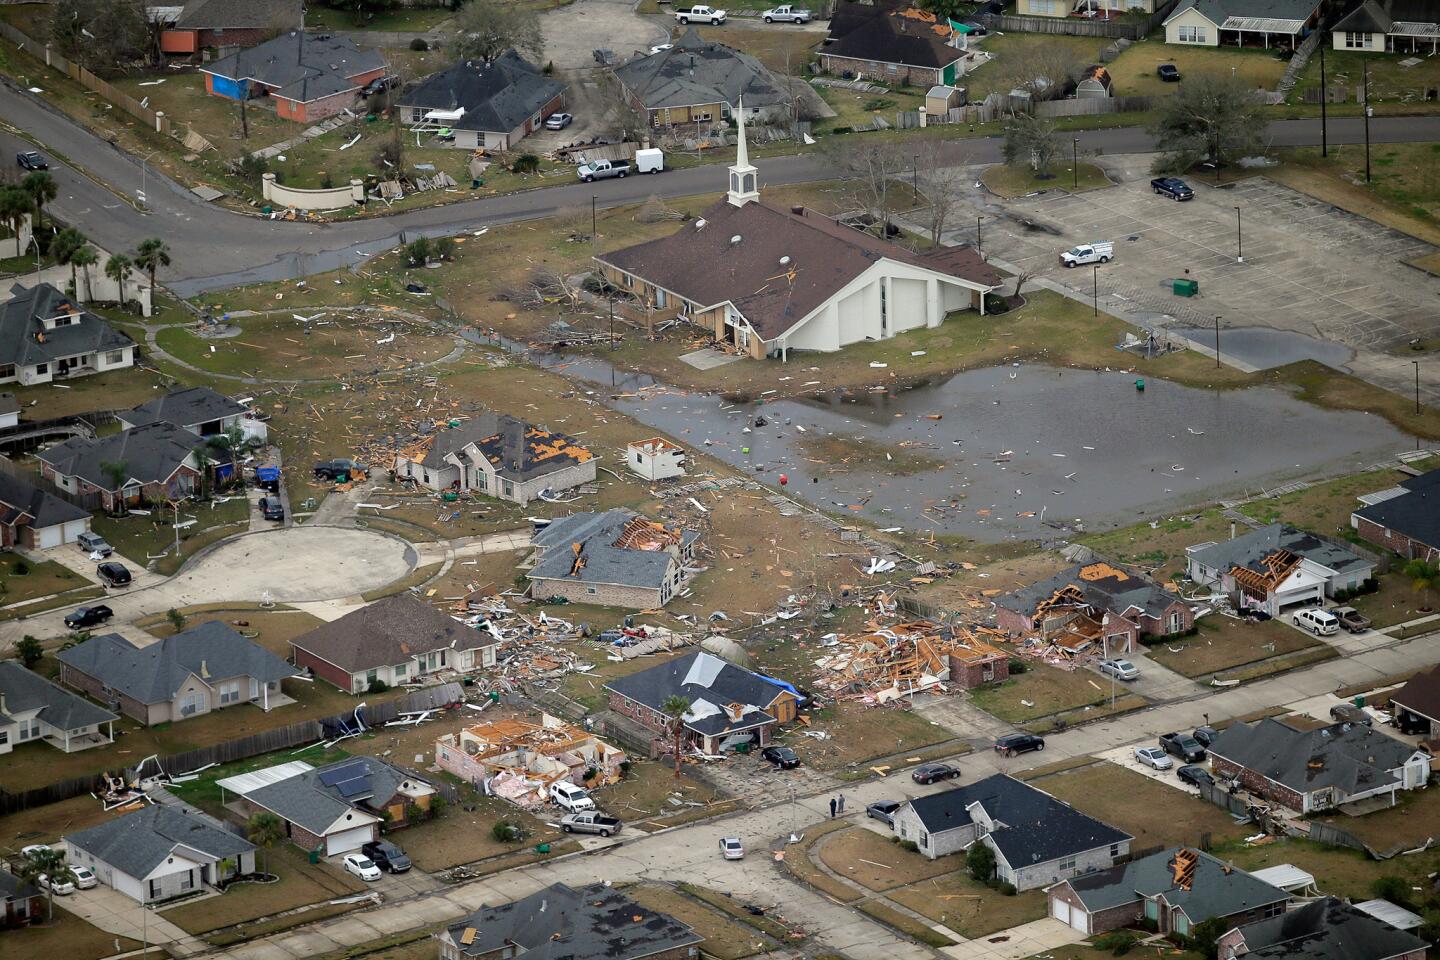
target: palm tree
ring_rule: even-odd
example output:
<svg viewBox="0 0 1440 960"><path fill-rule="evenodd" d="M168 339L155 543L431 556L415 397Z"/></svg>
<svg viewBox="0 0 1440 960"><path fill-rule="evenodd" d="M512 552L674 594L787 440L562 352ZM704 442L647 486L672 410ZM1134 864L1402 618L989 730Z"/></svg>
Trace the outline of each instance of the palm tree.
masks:
<svg viewBox="0 0 1440 960"><path fill-rule="evenodd" d="M1411 579L1413 589L1424 594L1425 598L1425 605L1421 607L1422 612L1427 612L1433 608L1433 590L1440 585L1440 566L1420 559L1409 561L1403 569L1404 575Z"/></svg>
<svg viewBox="0 0 1440 960"><path fill-rule="evenodd" d="M171 265L171 260L168 246L159 238L152 237L141 241L137 248L133 258L135 265L148 271L150 283L152 302L156 283L156 274L159 267Z"/></svg>
<svg viewBox="0 0 1440 960"><path fill-rule="evenodd" d="M108 259L105 268L105 276L117 282L119 289L119 300L122 310L126 304L125 291L125 284L133 272L133 262L129 257L123 254L111 254Z"/></svg>
<svg viewBox="0 0 1440 960"><path fill-rule="evenodd" d="M111 491L120 491L120 495L113 502L118 508L113 511L117 514L122 514L127 511L124 501L122 487L128 477L128 463L124 461L101 461L100 468L110 485Z"/></svg>
<svg viewBox="0 0 1440 960"><path fill-rule="evenodd" d="M11 232L18 237L21 225L30 213L33 205L29 195L19 187L13 186L6 186L0 189L0 221L4 222Z"/></svg>
<svg viewBox="0 0 1440 960"><path fill-rule="evenodd" d="M58 188L52 175L46 171L32 171L25 176L21 182L20 187L30 199L35 214L34 227L38 230L41 223L44 204L52 200L57 196Z"/></svg>
<svg viewBox="0 0 1440 960"><path fill-rule="evenodd" d="M247 823L247 840L266 851L264 858L264 872L268 874L268 851L277 843L284 839L285 833L283 823L277 815L267 812L258 812Z"/></svg>
<svg viewBox="0 0 1440 960"><path fill-rule="evenodd" d="M70 258L70 263L72 267L72 276L74 268L78 267L86 277L87 282L86 287L87 300L91 298L89 268L97 263L99 258L95 249L87 245L80 248L73 253ZM76 291L76 297L79 298L79 290L77 286Z"/></svg>
<svg viewBox="0 0 1440 960"><path fill-rule="evenodd" d="M66 856L64 850L48 849L33 851L20 862L18 873L21 879L34 884L42 874L47 878L47 918L53 921L54 886L59 883L77 883L78 879L65 860Z"/></svg>
<svg viewBox="0 0 1440 960"><path fill-rule="evenodd" d="M684 716L689 712L691 705L690 699L679 695L671 695L665 699L661 706L661 711L669 717L669 725L673 738L675 761L675 778L681 776L681 744L684 728Z"/></svg>
<svg viewBox="0 0 1440 960"><path fill-rule="evenodd" d="M72 287L76 292L78 298L77 271L73 261L74 255L87 244L87 239L79 230L73 227L67 227L56 234L51 241L50 252L58 264L72 266Z"/></svg>
<svg viewBox="0 0 1440 960"><path fill-rule="evenodd" d="M192 450L200 476L200 500L209 500L208 480L211 467L216 461L211 448L205 443L200 443Z"/></svg>

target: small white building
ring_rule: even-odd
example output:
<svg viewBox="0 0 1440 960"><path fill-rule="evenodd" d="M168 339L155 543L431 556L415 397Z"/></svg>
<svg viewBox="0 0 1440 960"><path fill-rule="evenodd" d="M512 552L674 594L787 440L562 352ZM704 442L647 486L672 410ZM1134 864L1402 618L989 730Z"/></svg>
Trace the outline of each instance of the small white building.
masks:
<svg viewBox="0 0 1440 960"><path fill-rule="evenodd" d="M631 471L650 482L686 475L685 448L659 437L644 440L631 442L627 448L627 464Z"/></svg>
<svg viewBox="0 0 1440 960"><path fill-rule="evenodd" d="M159 803L63 837L69 863L90 868L100 882L145 905L197 893L214 888L234 876L255 873L255 846L208 816L181 806Z"/></svg>

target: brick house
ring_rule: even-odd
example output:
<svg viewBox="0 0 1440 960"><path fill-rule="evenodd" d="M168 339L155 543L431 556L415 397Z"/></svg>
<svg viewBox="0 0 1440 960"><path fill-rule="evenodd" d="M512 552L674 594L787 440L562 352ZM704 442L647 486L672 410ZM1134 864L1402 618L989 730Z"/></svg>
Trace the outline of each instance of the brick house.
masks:
<svg viewBox="0 0 1440 960"><path fill-rule="evenodd" d="M9 928L25 926L32 922L42 922L46 916L45 895L37 886L21 879L5 870L0 870L0 901L3 901L5 910L0 927Z"/></svg>
<svg viewBox="0 0 1440 960"><path fill-rule="evenodd" d="M1051 641L1075 652L1090 650L1111 656L1132 651L1141 636L1156 637L1186 632L1195 625L1189 603L1146 578L1140 577L1107 562L1099 561L1075 566L995 600L998 626L1013 636Z"/></svg>
<svg viewBox="0 0 1440 960"><path fill-rule="evenodd" d="M1007 680L1009 675L1009 655L1004 651L984 641L972 634L960 645L955 646L949 655L949 684L959 689L970 690L987 683L998 683Z"/></svg>
<svg viewBox="0 0 1440 960"><path fill-rule="evenodd" d="M307 124L337 114L356 105L366 84L384 75L388 65L379 51L358 48L347 36L304 34L292 31L254 47L240 51L201 68L206 77L206 93L236 101L266 97L273 101L277 117Z"/></svg>
<svg viewBox="0 0 1440 960"><path fill-rule="evenodd" d="M1146 918L1156 924L1160 933L1187 936L1196 925L1216 917L1238 925L1284 914L1291 895L1206 853L1185 848L1173 848L1098 872L1071 878L1047 890L1050 916L1085 934L1096 935L1136 925Z"/></svg>
<svg viewBox="0 0 1440 960"><path fill-rule="evenodd" d="M660 608L684 588L687 567L693 562L700 531L654 522L623 508L599 513L578 513L553 521L532 537L536 552L527 577L531 582L531 596L539 599L565 597L568 601L640 609Z"/></svg>
<svg viewBox="0 0 1440 960"><path fill-rule="evenodd" d="M452 924L438 934L440 960L516 960L534 952L540 960L548 957L584 960L691 960L698 957L703 938L685 923L636 902L609 884L594 883L577 889L562 883L555 883L524 898L492 907L486 906Z"/></svg>
<svg viewBox="0 0 1440 960"><path fill-rule="evenodd" d="M13 549L17 547L45 549L75 542L79 535L90 530L91 516L89 512L37 488L19 477L0 470L0 548Z"/></svg>
<svg viewBox="0 0 1440 960"><path fill-rule="evenodd" d="M163 29L160 39L162 52L177 55L189 55L216 48L253 47L286 30L294 29L303 23L304 0L188 0L172 24Z"/></svg>
<svg viewBox="0 0 1440 960"><path fill-rule="evenodd" d="M188 498L194 494L201 475L195 452L196 442L192 434L168 422L156 422L136 429L93 439L78 437L36 453L43 477L85 504L113 512L121 505L134 506ZM117 464L124 468L120 475L112 474L111 467Z"/></svg>
<svg viewBox="0 0 1440 960"><path fill-rule="evenodd" d="M801 697L794 687L727 662L703 651L672 659L649 669L618 678L606 685L611 709L654 731L659 739L670 743L670 718L662 708L671 695L689 699L691 709L684 715L682 747L706 754L718 754L729 737L753 738L760 746L768 743L777 725L794 721Z"/></svg>
<svg viewBox="0 0 1440 960"><path fill-rule="evenodd" d="M1429 946L1425 940L1382 921L1335 897L1325 897L1302 905L1280 916L1236 926L1220 936L1216 944L1218 960L1236 960L1247 956L1257 960L1293 960L1298 957L1317 958L1345 958L1349 960L1424 960Z"/></svg>
<svg viewBox="0 0 1440 960"><path fill-rule="evenodd" d="M818 50L821 66L828 73L868 79L884 83L928 87L953 84L964 75L967 54L955 45L961 41L948 22L916 7L893 3L860 3L844 1L836 6L825 45Z"/></svg>
<svg viewBox="0 0 1440 960"><path fill-rule="evenodd" d="M1367 505L1351 514L1351 526L1362 539L1398 554L1405 559L1420 559L1440 563L1440 507L1436 507L1436 499L1440 497L1440 467L1419 476L1401 481L1398 486L1359 498Z"/></svg>
<svg viewBox="0 0 1440 960"><path fill-rule="evenodd" d="M528 134L543 128L544 120L563 106L566 88L510 48L490 62L462 61L433 75L395 98L401 122L426 129L448 128L453 134L447 145L458 149L513 150Z"/></svg>
<svg viewBox="0 0 1440 960"><path fill-rule="evenodd" d="M726 127L730 118L743 112L745 119L788 120L791 96L786 86L755 57L717 42L704 39L695 27L691 27L667 49L633 58L613 70L624 96L635 109L644 113L653 129L701 131Z"/></svg>
<svg viewBox="0 0 1440 960"><path fill-rule="evenodd" d="M596 480L597 463L591 451L571 437L528 423L513 416L486 413L455 425L437 424L428 435L396 454L394 472L397 479L407 479L434 491L468 490L523 506L547 493L557 493Z"/></svg>
<svg viewBox="0 0 1440 960"><path fill-rule="evenodd" d="M591 788L619 780L627 756L624 751L598 738L592 733L545 714L539 724L512 718L465 727L457 733L442 734L435 742L436 766L472 784L484 787L487 795L495 795L527 807L542 805L549 801L547 790L551 784L562 781Z"/></svg>
<svg viewBox="0 0 1440 960"><path fill-rule="evenodd" d="M1108 868L1129 853L1132 836L1082 813L1040 789L1001 773L963 787L911 799L894 813L893 828L898 838L915 842L921 853L931 859L964 851L978 840L993 850L996 862L996 877L1022 891L1042 887L1084 873Z"/></svg>
<svg viewBox="0 0 1440 960"><path fill-rule="evenodd" d="M1212 774L1219 781L1235 781L1254 794L1302 814L1328 810L1366 798L1389 795L1393 806L1397 791L1424 788L1430 773L1430 754L1363 724L1338 723L1312 730L1298 730L1271 718L1251 724L1238 722L1227 728L1209 747Z"/></svg>

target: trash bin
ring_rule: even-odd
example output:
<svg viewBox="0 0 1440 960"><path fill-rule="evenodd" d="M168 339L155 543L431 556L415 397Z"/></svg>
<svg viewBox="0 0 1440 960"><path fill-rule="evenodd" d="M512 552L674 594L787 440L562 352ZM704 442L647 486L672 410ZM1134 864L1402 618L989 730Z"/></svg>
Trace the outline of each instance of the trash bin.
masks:
<svg viewBox="0 0 1440 960"><path fill-rule="evenodd" d="M488 695L491 703L495 703L498 704L500 700L500 691L490 691Z"/></svg>
<svg viewBox="0 0 1440 960"><path fill-rule="evenodd" d="M551 849L551 845L548 843L540 843L534 848L536 853L543 854L549 853Z"/></svg>
<svg viewBox="0 0 1440 960"><path fill-rule="evenodd" d="M1139 378L1134 381L1135 390L1142 392L1145 390L1145 381L1143 378Z"/></svg>
<svg viewBox="0 0 1440 960"><path fill-rule="evenodd" d="M452 492L447 492L441 495L444 502L451 503L457 502L459 497L458 493Z"/></svg>
<svg viewBox="0 0 1440 960"><path fill-rule="evenodd" d="M318 864L320 857L320 852L319 847L308 852L308 859L310 864Z"/></svg>
<svg viewBox="0 0 1440 960"><path fill-rule="evenodd" d="M1363 695L1358 695L1353 698L1353 705L1357 708L1363 709L1365 707L1366 699Z"/></svg>
<svg viewBox="0 0 1440 960"><path fill-rule="evenodd" d="M1198 294L1198 281L1194 279L1175 279L1172 283L1172 289L1174 294L1178 296L1192 297Z"/></svg>
<svg viewBox="0 0 1440 960"><path fill-rule="evenodd" d="M751 744L748 742L743 742L735 745L735 752L742 754L748 754L751 749Z"/></svg>

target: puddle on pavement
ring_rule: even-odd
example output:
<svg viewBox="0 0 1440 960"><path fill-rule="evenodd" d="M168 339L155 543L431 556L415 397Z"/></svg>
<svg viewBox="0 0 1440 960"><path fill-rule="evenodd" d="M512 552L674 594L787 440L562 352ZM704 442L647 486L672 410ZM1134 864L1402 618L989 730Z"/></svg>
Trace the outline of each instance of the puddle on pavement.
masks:
<svg viewBox="0 0 1440 960"><path fill-rule="evenodd" d="M1221 351L1224 356L1233 357L1258 369L1270 369L1303 360L1313 360L1336 369L1346 370L1355 352L1343 344L1317 338L1298 332L1265 327L1223 327L1221 331ZM1214 329L1178 325L1168 315L1134 310L1126 315L1132 321L1148 329L1167 329L1194 342L1213 359Z"/></svg>

